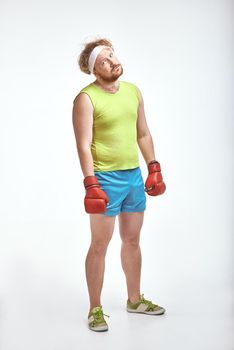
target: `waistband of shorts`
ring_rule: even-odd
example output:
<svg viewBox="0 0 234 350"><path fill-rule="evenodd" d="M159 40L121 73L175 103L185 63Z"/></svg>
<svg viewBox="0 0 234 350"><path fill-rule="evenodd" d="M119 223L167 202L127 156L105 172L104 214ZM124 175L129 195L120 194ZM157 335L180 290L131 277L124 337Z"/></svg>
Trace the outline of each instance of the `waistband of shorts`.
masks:
<svg viewBox="0 0 234 350"><path fill-rule="evenodd" d="M110 173L121 173L132 172L137 170L141 168L139 166L131 169L112 170L110 171L94 171L95 175L97 173L101 173L105 174Z"/></svg>

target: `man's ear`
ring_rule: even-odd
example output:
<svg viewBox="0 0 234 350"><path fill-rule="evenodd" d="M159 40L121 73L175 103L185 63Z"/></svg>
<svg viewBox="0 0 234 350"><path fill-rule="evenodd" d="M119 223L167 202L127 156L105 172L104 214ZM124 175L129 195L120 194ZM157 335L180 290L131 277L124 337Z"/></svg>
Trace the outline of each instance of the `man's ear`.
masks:
<svg viewBox="0 0 234 350"><path fill-rule="evenodd" d="M98 75L95 68L93 70L93 74L95 75L96 79Z"/></svg>

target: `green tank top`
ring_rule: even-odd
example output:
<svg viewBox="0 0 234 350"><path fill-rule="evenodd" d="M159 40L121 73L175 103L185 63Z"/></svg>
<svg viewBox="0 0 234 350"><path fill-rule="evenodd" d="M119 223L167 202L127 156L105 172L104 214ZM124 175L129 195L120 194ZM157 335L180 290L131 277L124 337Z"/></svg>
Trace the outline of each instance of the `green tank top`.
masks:
<svg viewBox="0 0 234 350"><path fill-rule="evenodd" d="M104 90L92 83L87 86L80 91L87 94L90 98L94 109L93 120L93 135L91 147L91 151L93 159L94 171L108 171L132 169L139 166L137 135L137 129L136 125L137 121L137 113L140 97L137 89L135 85L129 82L119 81L119 90L115 93L106 92Z"/></svg>

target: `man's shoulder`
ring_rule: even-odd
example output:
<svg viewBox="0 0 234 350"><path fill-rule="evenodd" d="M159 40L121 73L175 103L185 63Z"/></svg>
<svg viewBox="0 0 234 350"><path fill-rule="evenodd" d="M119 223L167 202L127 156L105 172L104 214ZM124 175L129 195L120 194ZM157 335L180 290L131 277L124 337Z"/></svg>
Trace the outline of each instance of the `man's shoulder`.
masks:
<svg viewBox="0 0 234 350"><path fill-rule="evenodd" d="M92 83L89 84L80 89L79 93L74 97L73 102L73 104L76 100L77 102L77 99L82 98L86 98L87 94L89 94L90 91L92 91Z"/></svg>
<svg viewBox="0 0 234 350"><path fill-rule="evenodd" d="M127 81L122 81L124 86L126 87L126 90L131 92L135 94L137 97L140 103L141 100L140 93L140 91L137 85L134 83Z"/></svg>
<svg viewBox="0 0 234 350"><path fill-rule="evenodd" d="M135 87L137 87L136 84L132 83L133 82L125 81L121 80L120 82L124 85L131 87L137 88Z"/></svg>
<svg viewBox="0 0 234 350"><path fill-rule="evenodd" d="M127 90L130 90L134 92L135 94L136 92L138 96L139 94L139 89L136 83L131 82L127 81L121 81L123 86L125 86Z"/></svg>

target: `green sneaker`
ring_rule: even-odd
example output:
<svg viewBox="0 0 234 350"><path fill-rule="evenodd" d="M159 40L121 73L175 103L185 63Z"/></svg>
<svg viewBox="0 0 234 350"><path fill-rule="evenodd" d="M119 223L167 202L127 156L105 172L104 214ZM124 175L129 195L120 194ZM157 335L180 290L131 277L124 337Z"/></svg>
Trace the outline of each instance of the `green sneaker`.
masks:
<svg viewBox="0 0 234 350"><path fill-rule="evenodd" d="M159 315L165 313L166 310L162 307L156 304L154 304L150 301L145 299L144 296L144 294L141 294L140 297L139 301L138 301L135 303L131 303L129 299L127 300L127 304L126 309L128 312L139 313L141 313L153 315Z"/></svg>
<svg viewBox="0 0 234 350"><path fill-rule="evenodd" d="M104 314L102 308L102 306L99 306L95 307L91 310L90 311L88 315L88 326L91 330L100 332L109 330L108 329L108 326L103 316L104 315L108 317L111 317L109 316Z"/></svg>

